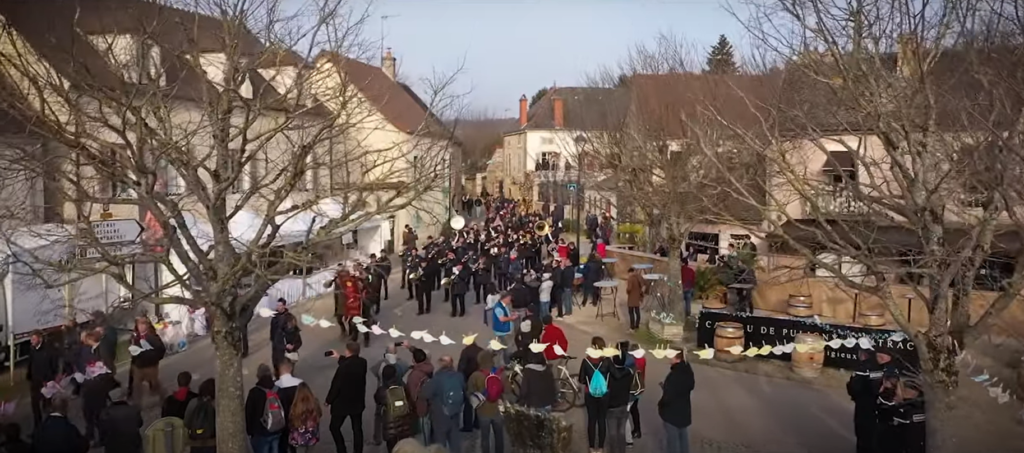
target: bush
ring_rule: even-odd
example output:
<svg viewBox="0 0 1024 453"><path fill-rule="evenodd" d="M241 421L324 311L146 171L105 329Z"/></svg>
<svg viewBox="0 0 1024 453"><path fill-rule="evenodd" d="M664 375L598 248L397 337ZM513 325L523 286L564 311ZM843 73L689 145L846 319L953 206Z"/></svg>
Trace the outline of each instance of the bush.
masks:
<svg viewBox="0 0 1024 453"><path fill-rule="evenodd" d="M695 277L694 298L697 300L705 300L716 297L721 294L724 287L719 278L718 272L718 268L713 266L703 266L695 269Z"/></svg>

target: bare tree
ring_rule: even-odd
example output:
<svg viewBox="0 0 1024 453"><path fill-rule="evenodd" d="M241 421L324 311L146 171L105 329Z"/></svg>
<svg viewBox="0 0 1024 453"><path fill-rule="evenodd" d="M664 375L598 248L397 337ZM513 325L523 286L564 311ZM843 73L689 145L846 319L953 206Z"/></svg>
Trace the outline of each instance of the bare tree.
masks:
<svg viewBox="0 0 1024 453"><path fill-rule="evenodd" d="M744 203L765 213L765 226L779 246L827 272L844 286L880 299L899 327L913 339L921 360L919 372L927 397L928 451L964 451L972 424L961 423L955 417L971 413L958 396L958 354L973 340L989 331L999 316L1017 300L1024 285L1020 186L1024 97L1021 45L1024 34L1018 5L1012 2L970 1L932 3L836 2L801 0L751 4L747 28L770 64L761 77L775 89L767 96L735 85L760 121L743 124L727 116L729 107L716 102L703 103L704 118L716 118L718 128L688 121L696 145L725 171L723 151L767 169L754 191L748 179L725 170L727 190ZM906 285L927 311L926 328L916 329L902 297L892 286L898 282ZM971 320L972 293L981 288L995 294ZM707 131L728 130L730 142Z"/></svg>
<svg viewBox="0 0 1024 453"><path fill-rule="evenodd" d="M218 452L246 452L239 335L256 304L272 285L295 268L308 266L310 253L374 216L412 208L435 214L446 209L454 137L438 118L460 104L450 96L453 76L438 75L424 84L429 96L422 100L386 72L355 59L367 48L361 33L367 10L345 0L313 0L297 7L274 0L206 0L159 2L77 0L73 2L4 2L0 71L3 103L55 144L42 160L28 148L6 157L4 165L35 175L58 192L65 221L80 225L74 233L79 248L95 249L95 259L44 259L47 266L72 279L99 272L113 278L136 303L179 304L209 311L217 363ZM146 220L148 237L142 249L126 255L103 246L89 223L101 211ZM148 267L166 278L131 278Z"/></svg>

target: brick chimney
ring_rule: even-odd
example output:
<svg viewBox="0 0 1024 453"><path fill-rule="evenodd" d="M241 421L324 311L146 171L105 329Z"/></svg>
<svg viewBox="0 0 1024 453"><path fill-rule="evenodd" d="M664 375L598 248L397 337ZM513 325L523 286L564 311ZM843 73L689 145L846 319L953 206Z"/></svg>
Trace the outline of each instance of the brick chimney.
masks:
<svg viewBox="0 0 1024 453"><path fill-rule="evenodd" d="M555 128L564 128L564 103L562 98L556 95L552 97L553 113L553 122Z"/></svg>
<svg viewBox="0 0 1024 453"><path fill-rule="evenodd" d="M905 77L916 77L919 73L919 61L920 55L919 42L916 35L909 34L905 34L898 37L897 71L900 76Z"/></svg>
<svg viewBox="0 0 1024 453"><path fill-rule="evenodd" d="M382 71L390 78L395 81L396 77L396 58L394 57L390 48L388 48L385 53L382 57L381 66Z"/></svg>
<svg viewBox="0 0 1024 453"><path fill-rule="evenodd" d="M519 124L521 128L527 126L528 116L528 100L524 93L519 100Z"/></svg>

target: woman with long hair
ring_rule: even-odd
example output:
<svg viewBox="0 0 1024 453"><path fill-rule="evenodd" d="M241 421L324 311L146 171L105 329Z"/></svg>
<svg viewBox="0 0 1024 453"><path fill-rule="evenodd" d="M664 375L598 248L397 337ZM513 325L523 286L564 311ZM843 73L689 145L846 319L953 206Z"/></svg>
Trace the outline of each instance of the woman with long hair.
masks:
<svg viewBox="0 0 1024 453"><path fill-rule="evenodd" d="M304 382L298 385L294 402L292 404L289 415L289 444L301 453L306 453L319 442L319 428L322 415L322 411L317 399L308 385Z"/></svg>

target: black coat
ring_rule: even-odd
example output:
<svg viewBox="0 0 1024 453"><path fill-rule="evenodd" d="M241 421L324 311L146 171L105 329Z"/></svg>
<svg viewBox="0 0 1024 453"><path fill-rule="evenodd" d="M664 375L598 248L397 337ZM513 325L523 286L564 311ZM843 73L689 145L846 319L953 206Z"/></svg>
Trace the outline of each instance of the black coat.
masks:
<svg viewBox="0 0 1024 453"><path fill-rule="evenodd" d="M474 343L465 347L460 354L457 367L458 371L460 372L466 377L467 381L472 374L480 369L478 361L478 356L483 350L482 348Z"/></svg>
<svg viewBox="0 0 1024 453"><path fill-rule="evenodd" d="M520 390L518 403L524 406L532 408L543 408L553 406L557 401L558 392L555 379L550 365L544 365L542 370L536 369L536 365L527 365L523 370L523 375Z"/></svg>
<svg viewBox="0 0 1024 453"><path fill-rule="evenodd" d="M144 336L137 333L132 334L131 345L140 346L144 339L152 348L141 352L132 358L132 364L139 368L148 368L157 366L164 357L166 353L166 347L162 340L156 332L150 330ZM102 354L108 353L103 348L101 343L100 348Z"/></svg>
<svg viewBox="0 0 1024 453"><path fill-rule="evenodd" d="M189 390L183 394L176 391L176 392L166 397L161 409L161 417L175 417L184 420L184 415L189 403L199 395Z"/></svg>
<svg viewBox="0 0 1024 453"><path fill-rule="evenodd" d="M60 373L62 358L59 352L54 348L50 346L48 342L43 341L38 348L34 348L30 347L29 352L28 364L26 378L35 386L41 387L54 379Z"/></svg>
<svg viewBox="0 0 1024 453"><path fill-rule="evenodd" d="M491 273L491 265L487 260L483 263L477 263L477 269L474 273L473 277L474 281L474 286L485 286L491 283L492 278Z"/></svg>
<svg viewBox="0 0 1024 453"><path fill-rule="evenodd" d="M32 437L32 453L85 453L89 451L89 442L72 422L63 415L49 415L44 419L39 427L34 430Z"/></svg>
<svg viewBox="0 0 1024 453"><path fill-rule="evenodd" d="M608 408L626 407L629 402L631 395L630 389L633 382L633 374L632 370L623 366L614 365L609 373L607 377L608 381Z"/></svg>
<svg viewBox="0 0 1024 453"><path fill-rule="evenodd" d="M469 291L470 271L464 266L458 274L454 276L451 285L451 293L457 295L465 295Z"/></svg>
<svg viewBox="0 0 1024 453"><path fill-rule="evenodd" d="M140 431L143 425L143 419L138 408L125 402L116 402L105 408L101 414L97 425L106 453L142 453L142 438Z"/></svg>
<svg viewBox="0 0 1024 453"><path fill-rule="evenodd" d="M695 386L695 380L692 368L688 362L680 362L672 365L662 387L663 394L658 403L658 412L663 421L677 428L685 428L691 425L692 421L691 414L691 402L690 395Z"/></svg>
<svg viewBox="0 0 1024 453"><path fill-rule="evenodd" d="M531 298L530 289L526 287L526 284L518 283L508 291L512 294L512 309L526 309L530 304L532 300Z"/></svg>
<svg viewBox="0 0 1024 453"><path fill-rule="evenodd" d="M366 359L356 356L351 357L341 357L338 361L338 366L332 379L330 388L324 401L330 405L332 414L359 414L365 409L366 387L366 378L368 366Z"/></svg>
<svg viewBox="0 0 1024 453"><path fill-rule="evenodd" d="M558 276L557 286L563 289L569 288L573 288L573 283L575 276L575 269L571 267L567 267L565 268L560 268Z"/></svg>
<svg viewBox="0 0 1024 453"><path fill-rule="evenodd" d="M266 437L270 434L261 421L265 411L267 399L267 392L271 391L274 386L274 382L269 378L258 381L254 387L250 389L246 398L244 406L246 433L250 436Z"/></svg>

